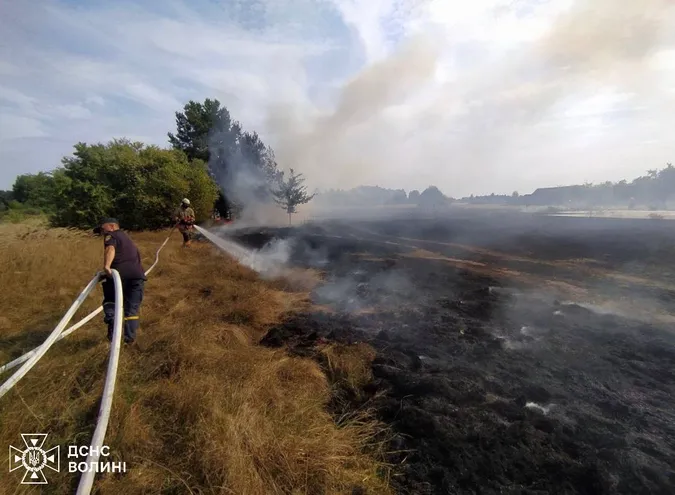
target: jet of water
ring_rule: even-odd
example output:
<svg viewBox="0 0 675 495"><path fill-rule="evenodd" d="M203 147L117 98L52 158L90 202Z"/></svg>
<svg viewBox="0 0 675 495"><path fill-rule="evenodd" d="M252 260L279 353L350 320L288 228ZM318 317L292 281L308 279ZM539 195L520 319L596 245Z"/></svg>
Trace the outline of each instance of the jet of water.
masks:
<svg viewBox="0 0 675 495"><path fill-rule="evenodd" d="M285 272L290 257L291 247L288 240L278 240L259 250L251 250L235 242L218 236L198 226L195 226L196 230L207 238L215 245L236 259L242 264L250 268L265 277L274 278L282 276Z"/></svg>

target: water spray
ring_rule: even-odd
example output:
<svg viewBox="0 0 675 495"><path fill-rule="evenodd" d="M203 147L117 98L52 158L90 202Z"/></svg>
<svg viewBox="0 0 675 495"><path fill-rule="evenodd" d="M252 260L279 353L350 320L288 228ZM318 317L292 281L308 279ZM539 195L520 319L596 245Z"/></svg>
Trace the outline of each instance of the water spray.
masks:
<svg viewBox="0 0 675 495"><path fill-rule="evenodd" d="M274 278L281 276L287 271L287 264L290 258L291 247L289 241L286 240L274 242L259 250L251 250L233 241L222 238L196 225L195 229L215 245L233 257L239 262L255 271L265 277Z"/></svg>

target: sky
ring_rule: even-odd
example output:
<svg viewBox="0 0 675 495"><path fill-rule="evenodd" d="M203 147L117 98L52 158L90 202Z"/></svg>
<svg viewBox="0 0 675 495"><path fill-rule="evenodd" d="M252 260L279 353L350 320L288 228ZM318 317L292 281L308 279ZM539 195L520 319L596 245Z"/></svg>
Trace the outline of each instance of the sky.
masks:
<svg viewBox="0 0 675 495"><path fill-rule="evenodd" d="M217 98L247 130L255 130L274 148L280 166L302 172L311 188L348 188L361 185L420 190L432 184L453 197L475 194L530 192L538 187L632 179L675 159L675 47L675 3L671 0L473 0L469 2L446 0L152 0L105 2L101 0L0 0L0 189L9 189L17 175L55 169L77 142L95 143L123 137L168 147L167 132L175 131L175 114L187 101Z"/></svg>

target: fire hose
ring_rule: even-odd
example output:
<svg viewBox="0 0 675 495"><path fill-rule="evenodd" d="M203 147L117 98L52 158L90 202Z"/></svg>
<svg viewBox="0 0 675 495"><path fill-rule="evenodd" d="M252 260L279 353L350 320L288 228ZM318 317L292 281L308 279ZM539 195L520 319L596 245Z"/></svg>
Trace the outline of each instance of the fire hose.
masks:
<svg viewBox="0 0 675 495"><path fill-rule="evenodd" d="M115 290L115 302L114 325L110 354L97 424L88 450L87 465L92 466L98 463L111 411L120 352L123 321L124 316L122 286L121 279L117 271L113 269L113 278ZM90 469L84 472L80 480L77 491L77 495L88 495L91 491L96 472Z"/></svg>
<svg viewBox="0 0 675 495"><path fill-rule="evenodd" d="M87 464L91 466L98 463L111 411L120 352L122 330L124 318L123 299L123 289L120 276L116 270L111 270L115 289L115 308L112 339L109 359L97 424L88 451ZM94 289L102 276L100 271L89 283L81 293L49 336L40 346L0 368L0 372L7 370L25 362L23 366L12 375L0 388L0 397L4 396L44 355L54 343L78 329L102 311L102 305L75 325L64 331L64 329L79 308ZM83 475L78 486L77 495L88 495L91 491L95 475L95 470L87 470ZM155 262L145 273L146 277L159 262L159 254L168 242L175 227L174 227L156 253Z"/></svg>
<svg viewBox="0 0 675 495"><path fill-rule="evenodd" d="M89 283L81 293L49 336L40 346L24 356L28 356L24 365L18 370L4 383L0 387L0 397L4 396L42 357L57 340L65 327L73 317L75 313L94 289L100 279L100 274L97 274ZM119 279L119 274L115 276Z"/></svg>
<svg viewBox="0 0 675 495"><path fill-rule="evenodd" d="M103 308L101 305L99 307L81 320L55 337L54 342L60 341L89 322L95 317L102 312ZM29 359L37 353L41 346L32 350L2 366L0 366L0 374L21 364ZM154 263L145 273L147 277L159 262L159 254L168 242L172 233L175 228L175 225L169 235L157 251ZM0 392L0 398L2 395Z"/></svg>

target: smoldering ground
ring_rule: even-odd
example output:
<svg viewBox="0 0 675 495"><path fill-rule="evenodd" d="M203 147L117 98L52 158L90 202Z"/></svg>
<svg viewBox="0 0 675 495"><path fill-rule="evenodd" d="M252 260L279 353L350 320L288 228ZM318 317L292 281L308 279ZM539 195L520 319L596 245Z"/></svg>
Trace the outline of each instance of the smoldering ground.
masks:
<svg viewBox="0 0 675 495"><path fill-rule="evenodd" d="M352 314L368 310L376 306L394 308L403 304L414 296L415 289L403 272L392 268L389 262L382 260L381 269L378 273L364 271L350 261L342 258L340 249L323 247L321 240L326 233L321 228L315 231L309 226L305 232L315 232L307 235L295 236L294 229L288 228L263 230L259 227L224 227L211 231L201 231L225 251L266 278L274 278L283 277L292 266L324 271L327 275L311 295L315 304L324 305L336 311ZM354 247L355 241L337 236L333 238L349 254Z"/></svg>
<svg viewBox="0 0 675 495"><path fill-rule="evenodd" d="M598 288L595 277L584 273L584 264L569 268L581 259L592 259L615 271L637 259L649 270L673 263L672 255L654 257L660 243L670 235L653 223L642 223L640 242L600 218L592 230L583 221L576 227L565 219L531 220L529 225L485 218L476 224L468 218L448 218L335 223L261 232L239 232L238 241L258 247L278 237L296 239L290 263L310 263L303 254L321 252L326 286L315 290L316 310L273 328L263 342L269 345L290 344L290 351L307 355L319 336L349 343L366 340L379 351L372 368L374 380L353 403L352 407L374 406L396 432L391 459L398 467L394 483L402 493L670 493L675 487L675 427L672 362L675 357L675 337L668 327L613 312L607 313L583 306L587 296ZM625 292L645 298L643 280L623 280ZM501 257L489 236L496 233L501 245ZM566 300L551 289L568 287ZM428 242L425 254L414 246L421 240ZM510 231L512 242L498 232ZM459 246L471 246L481 251L467 251ZM664 307L674 310L672 299Z"/></svg>

